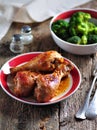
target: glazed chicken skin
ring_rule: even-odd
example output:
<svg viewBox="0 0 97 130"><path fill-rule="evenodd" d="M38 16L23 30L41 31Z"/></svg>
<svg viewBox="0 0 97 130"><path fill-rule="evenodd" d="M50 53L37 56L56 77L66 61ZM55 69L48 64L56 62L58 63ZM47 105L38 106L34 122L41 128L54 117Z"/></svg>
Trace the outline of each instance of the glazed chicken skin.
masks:
<svg viewBox="0 0 97 130"><path fill-rule="evenodd" d="M37 87L35 88L34 95L35 96L37 101L40 102L47 102L55 96L56 92L56 91L58 88L63 77L67 76L73 68L73 66L69 64L67 65L61 64L61 66L60 64L56 70L55 68L55 71L53 73L44 75L40 74L37 78L36 83L37 83Z"/></svg>
<svg viewBox="0 0 97 130"><path fill-rule="evenodd" d="M14 78L14 85L15 83L14 90L13 91L16 96L21 97L25 97L30 95L35 85L35 80L38 74L34 72L26 71L20 71L18 72L17 72L16 76Z"/></svg>
<svg viewBox="0 0 97 130"><path fill-rule="evenodd" d="M31 60L23 65L11 68L10 67L11 74L15 73L19 71L27 70L34 71L53 71L56 67L57 66L61 63L65 62L64 61L64 58L56 51L46 51L48 52L44 52L40 54L36 57Z"/></svg>

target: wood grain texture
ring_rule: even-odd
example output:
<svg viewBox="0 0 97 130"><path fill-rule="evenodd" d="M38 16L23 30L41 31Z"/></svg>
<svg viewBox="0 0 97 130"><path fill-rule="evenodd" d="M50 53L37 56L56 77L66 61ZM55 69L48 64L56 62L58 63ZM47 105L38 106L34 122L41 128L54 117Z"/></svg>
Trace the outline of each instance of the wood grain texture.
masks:
<svg viewBox="0 0 97 130"><path fill-rule="evenodd" d="M97 54L90 55L86 56L80 56L71 54L64 51L57 46L54 42L51 36L49 28L50 19L48 19L48 20L42 23L29 24L32 28L32 32L34 36L34 42L27 46L25 46L23 53L29 52L42 51L52 50L56 50L62 54L65 57L71 60L77 65L81 72L82 76L82 81L80 86L78 90L71 96L67 99L59 103L51 105L45 106L36 106L25 104L15 100L10 97L0 88L0 130L96 130L97 128L97 119L96 119L92 121L88 120L78 121L80 120L75 119L75 115L79 108L83 102L91 84L92 80L92 72L94 68L97 63ZM21 24L17 23L13 23L5 37L0 42L0 67L8 60L17 55L9 51L9 46L11 39L12 35L16 33L19 33L21 28L24 24L22 22ZM97 0L93 1L79 7L86 7L90 8L97 9Z"/></svg>

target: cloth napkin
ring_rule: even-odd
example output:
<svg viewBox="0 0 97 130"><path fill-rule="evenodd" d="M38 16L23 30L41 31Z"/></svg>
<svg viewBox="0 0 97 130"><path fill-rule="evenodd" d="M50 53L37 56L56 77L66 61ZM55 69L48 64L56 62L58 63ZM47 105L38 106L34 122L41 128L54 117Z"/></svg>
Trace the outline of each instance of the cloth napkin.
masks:
<svg viewBox="0 0 97 130"><path fill-rule="evenodd" d="M45 0L16 0L18 1L12 0L0 0L0 41L3 38L9 29L13 21L18 22L22 22L26 24L29 23L38 22L42 22L47 19L63 11L65 11L76 6L78 6L87 2L92 1L90 0L80 0L82 1L76 0Z"/></svg>

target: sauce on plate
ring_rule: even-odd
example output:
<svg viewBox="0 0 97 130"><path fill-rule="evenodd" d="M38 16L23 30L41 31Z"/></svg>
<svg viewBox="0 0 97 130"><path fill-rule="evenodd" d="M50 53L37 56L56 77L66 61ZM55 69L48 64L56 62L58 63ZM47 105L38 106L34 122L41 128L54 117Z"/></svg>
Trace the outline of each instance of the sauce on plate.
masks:
<svg viewBox="0 0 97 130"><path fill-rule="evenodd" d="M71 76L69 76L71 75L67 76L64 78L62 80L58 88L59 89L56 89L55 97L56 96L57 96L64 93L68 91L71 85Z"/></svg>

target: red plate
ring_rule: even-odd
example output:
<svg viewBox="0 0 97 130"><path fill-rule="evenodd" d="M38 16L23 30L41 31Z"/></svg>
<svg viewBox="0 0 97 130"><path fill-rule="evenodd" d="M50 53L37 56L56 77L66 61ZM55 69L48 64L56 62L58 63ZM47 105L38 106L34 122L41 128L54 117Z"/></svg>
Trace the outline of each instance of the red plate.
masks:
<svg viewBox="0 0 97 130"><path fill-rule="evenodd" d="M53 104L61 101L72 95L78 88L80 86L81 80L81 74L79 70L76 65L66 58L63 59L73 64L74 65L74 69L71 72L69 76L70 76L70 83L68 88L67 91L66 91L62 94L58 96L53 98L53 99L48 102L44 103L37 103L36 101L26 98L19 98L14 95L13 94L10 90L8 84L7 79L8 75L10 72L10 68L24 63L29 61L30 60L34 57L35 57L42 52L30 52L32 53L28 53L22 54L13 58L5 63L2 67L0 71L0 83L3 90L10 96L15 99L24 103L35 105L44 105Z"/></svg>

